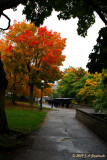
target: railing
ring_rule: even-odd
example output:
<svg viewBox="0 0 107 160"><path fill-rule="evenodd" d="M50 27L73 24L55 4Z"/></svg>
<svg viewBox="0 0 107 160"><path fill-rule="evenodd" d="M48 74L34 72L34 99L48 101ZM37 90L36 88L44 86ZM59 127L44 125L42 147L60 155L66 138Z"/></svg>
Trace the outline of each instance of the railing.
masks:
<svg viewBox="0 0 107 160"><path fill-rule="evenodd" d="M58 107L59 106L69 108L71 103L72 103L72 100L76 99L74 98L54 98L52 99L48 99L47 101L51 106L52 104L52 108L53 106Z"/></svg>

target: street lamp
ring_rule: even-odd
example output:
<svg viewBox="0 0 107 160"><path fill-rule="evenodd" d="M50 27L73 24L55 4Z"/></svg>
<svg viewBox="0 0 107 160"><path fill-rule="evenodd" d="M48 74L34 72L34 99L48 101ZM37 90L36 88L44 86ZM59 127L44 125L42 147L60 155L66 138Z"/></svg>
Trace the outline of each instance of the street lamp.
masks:
<svg viewBox="0 0 107 160"><path fill-rule="evenodd" d="M41 87L41 97L40 106L40 110L42 110L42 96L44 85L44 80L42 80L41 83L42 84Z"/></svg>

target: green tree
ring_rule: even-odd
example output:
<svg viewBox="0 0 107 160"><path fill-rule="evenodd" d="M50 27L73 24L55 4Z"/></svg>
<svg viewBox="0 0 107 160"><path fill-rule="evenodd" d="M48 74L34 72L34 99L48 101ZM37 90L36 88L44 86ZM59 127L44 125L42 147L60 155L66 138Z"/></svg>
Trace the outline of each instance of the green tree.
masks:
<svg viewBox="0 0 107 160"><path fill-rule="evenodd" d="M106 25L107 25L107 4L106 0L68 0L48 0L49 1L43 0L40 1L34 0L31 1L29 0L25 6L23 13L26 14L26 18L29 20L30 20L36 24L34 25L38 25L43 24L44 18L45 18L51 15L51 12L54 10L59 12L58 17L59 19L63 19L65 20L73 18L77 18L79 19L78 24L78 28L77 30L79 35L81 35L85 37L87 35L87 31L95 21L95 11ZM35 8L37 8L36 12L35 13Z"/></svg>
<svg viewBox="0 0 107 160"><path fill-rule="evenodd" d="M54 98L59 98L59 94L57 90L58 89L53 89L52 96Z"/></svg>
<svg viewBox="0 0 107 160"><path fill-rule="evenodd" d="M78 101L79 102L83 104L90 105L94 105L96 101L97 95L99 94L100 97L101 95L99 93L102 92L101 86L102 84L101 77L102 79L101 74L101 73L98 74L97 72L94 74L87 73L82 79L81 77L80 84L82 83L83 85L80 90L77 94L76 97Z"/></svg>
<svg viewBox="0 0 107 160"><path fill-rule="evenodd" d="M103 111L106 113L107 116L107 69L103 69L102 74L102 80L100 84L100 92L97 93L97 96L95 106L94 104L95 111L100 111L98 110Z"/></svg>
<svg viewBox="0 0 107 160"><path fill-rule="evenodd" d="M4 10L16 7L20 4L22 4L25 6L24 9L23 13L26 15L27 20L31 20L30 21L35 23L36 26L38 26L41 24L43 24L44 19L51 15L52 11L54 10L59 12L58 18L60 19L61 18L65 20L70 19L71 17L75 18L77 17L79 19L78 24L78 34L84 36L88 35L87 34L87 31L95 21L95 12L97 13L103 22L107 25L107 1L105 0L65 0L61 1L63 0L41 0L40 1L36 0L16 0L18 1L10 0L0 0L0 15L2 15Z"/></svg>
<svg viewBox="0 0 107 160"><path fill-rule="evenodd" d="M80 82L80 80L85 74L86 73L84 69L80 67L80 68L75 69L75 68L72 67L66 70L64 75L62 79L59 83L59 85L57 89L57 90L60 95L61 96L65 98L75 98L76 94L77 94L81 87Z"/></svg>

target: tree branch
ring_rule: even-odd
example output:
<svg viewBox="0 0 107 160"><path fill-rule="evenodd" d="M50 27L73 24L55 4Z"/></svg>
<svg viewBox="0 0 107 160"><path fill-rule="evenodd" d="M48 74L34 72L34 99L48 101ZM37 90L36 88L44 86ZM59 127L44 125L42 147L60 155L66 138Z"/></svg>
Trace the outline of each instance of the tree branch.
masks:
<svg viewBox="0 0 107 160"><path fill-rule="evenodd" d="M83 0L84 2L89 4L90 5L91 5L94 10L99 16L101 19L105 24L106 25L107 25L107 21L100 7L93 2L92 0Z"/></svg>
<svg viewBox="0 0 107 160"><path fill-rule="evenodd" d="M5 30L6 30L10 27L10 23L11 21L9 17L3 13L0 15L3 15L7 20L8 18L8 24L7 28L2 29L4 28L0 28L0 29L4 31Z"/></svg>

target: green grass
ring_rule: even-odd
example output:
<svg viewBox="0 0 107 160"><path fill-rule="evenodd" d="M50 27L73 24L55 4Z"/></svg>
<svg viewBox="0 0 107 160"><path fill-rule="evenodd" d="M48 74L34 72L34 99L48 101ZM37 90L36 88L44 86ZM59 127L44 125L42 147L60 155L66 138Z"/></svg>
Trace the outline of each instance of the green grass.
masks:
<svg viewBox="0 0 107 160"><path fill-rule="evenodd" d="M43 122L47 112L43 111L43 112L36 111L34 110L30 110L16 109L10 108L12 109L6 109L6 114L8 123L9 129L22 132L25 133L29 133L35 130L38 131L40 128L42 122Z"/></svg>
<svg viewBox="0 0 107 160"><path fill-rule="evenodd" d="M24 136L25 135L32 133L34 131L39 131L40 128L44 120L47 113L46 110L40 111L39 110L39 106L35 106L34 108L30 108L28 104L21 103L16 105L12 105L9 103L6 104L6 110L5 108L7 118L8 126L10 130L13 130L17 132L22 132ZM0 160L6 160L6 155L8 151L9 150L13 148L19 147L24 145L24 138L20 137L16 138L13 136L4 135L0 135Z"/></svg>
<svg viewBox="0 0 107 160"><path fill-rule="evenodd" d="M24 102L18 101L17 100L16 105L12 104L10 100L6 100L6 108L14 108L18 109L23 108L21 109L34 110L39 111L40 109L40 104L38 104L35 102L33 107L31 108L28 102ZM53 110L51 108L47 108L43 106L42 109L42 111L48 111Z"/></svg>

